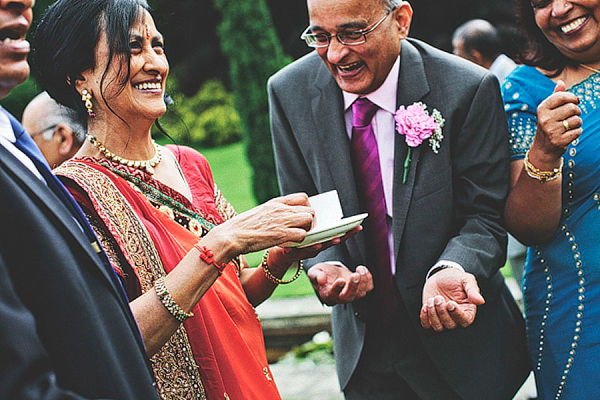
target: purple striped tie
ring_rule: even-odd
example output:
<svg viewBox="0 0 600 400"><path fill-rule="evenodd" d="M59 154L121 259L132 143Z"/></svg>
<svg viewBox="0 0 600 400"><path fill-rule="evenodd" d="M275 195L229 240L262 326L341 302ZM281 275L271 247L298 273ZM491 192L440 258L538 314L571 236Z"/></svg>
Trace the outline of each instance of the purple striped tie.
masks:
<svg viewBox="0 0 600 400"><path fill-rule="evenodd" d="M367 264L374 278L375 291L375 298L378 303L375 309L379 311L375 317L384 322L389 322L398 307L394 293L390 262L390 254L388 241L387 216L378 148L371 121L379 107L365 98L359 98L352 104L353 120L352 137L353 159L357 189L361 203L369 214L364 224L364 235L367 247Z"/></svg>

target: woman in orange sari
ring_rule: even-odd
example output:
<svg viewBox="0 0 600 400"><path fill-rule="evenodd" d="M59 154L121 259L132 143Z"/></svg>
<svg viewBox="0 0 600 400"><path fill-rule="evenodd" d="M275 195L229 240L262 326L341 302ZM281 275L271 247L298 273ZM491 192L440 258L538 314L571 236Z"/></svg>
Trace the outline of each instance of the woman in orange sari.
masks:
<svg viewBox="0 0 600 400"><path fill-rule="evenodd" d="M267 363L261 325L253 307L269 297L290 265L346 238L340 238L303 249L282 248L277 245L303 240L313 221L313 212L304 193L275 199L238 216L214 184L209 164L202 155L190 148L175 146L160 147L150 138L151 125L165 112L164 91L169 68L164 51L163 38L156 28L145 0L59 0L48 11L40 23L35 38L35 65L38 77L49 94L60 103L78 110L87 119L88 139L74 158L56 171L85 211L122 281L154 366L159 392L163 398L252 399L276 399L280 397ZM242 254L267 248L271 250L259 268L248 268Z"/></svg>

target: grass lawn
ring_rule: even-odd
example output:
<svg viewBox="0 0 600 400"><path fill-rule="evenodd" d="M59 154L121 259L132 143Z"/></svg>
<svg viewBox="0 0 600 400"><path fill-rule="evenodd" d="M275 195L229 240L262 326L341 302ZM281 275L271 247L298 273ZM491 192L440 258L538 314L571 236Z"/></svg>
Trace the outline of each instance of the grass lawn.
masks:
<svg viewBox="0 0 600 400"><path fill-rule="evenodd" d="M200 150L210 163L216 183L227 199L235 208L238 213L248 210L257 205L251 190L251 170L246 157L244 146L242 142L222 147ZM277 298L313 295L312 285L304 273L297 280L290 284L278 286L272 297ZM246 255L251 266L259 265L262 257L262 252ZM294 275L295 270L290 270L283 279L289 279Z"/></svg>
<svg viewBox="0 0 600 400"><path fill-rule="evenodd" d="M248 210L257 205L251 190L251 170L246 157L244 144L242 142L217 148L205 149L198 149L204 154L211 166L216 183L227 199L235 208L238 213ZM314 293L310 282L304 273L295 282L285 285L279 285L272 297L276 298L309 295ZM262 252L247 255L248 262L252 266L260 265ZM512 276L508 261L501 271L507 277ZM284 279L289 279L296 271L289 270Z"/></svg>

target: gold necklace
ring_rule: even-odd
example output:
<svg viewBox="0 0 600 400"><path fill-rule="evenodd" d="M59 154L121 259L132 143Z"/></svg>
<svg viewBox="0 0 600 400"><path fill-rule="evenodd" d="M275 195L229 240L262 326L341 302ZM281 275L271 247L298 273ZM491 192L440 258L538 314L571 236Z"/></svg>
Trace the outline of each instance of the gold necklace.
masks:
<svg viewBox="0 0 600 400"><path fill-rule="evenodd" d="M89 134L85 135L91 143L100 150L100 151L106 158L126 166L144 170L151 175L155 173L154 168L162 159L162 153L160 148L154 140L151 140L155 150L155 154L153 158L149 160L129 160L115 154L109 150L99 141L93 136Z"/></svg>
<svg viewBox="0 0 600 400"><path fill-rule="evenodd" d="M579 65L590 71L594 72L595 73L600 73L600 69L595 68L585 64L581 63Z"/></svg>

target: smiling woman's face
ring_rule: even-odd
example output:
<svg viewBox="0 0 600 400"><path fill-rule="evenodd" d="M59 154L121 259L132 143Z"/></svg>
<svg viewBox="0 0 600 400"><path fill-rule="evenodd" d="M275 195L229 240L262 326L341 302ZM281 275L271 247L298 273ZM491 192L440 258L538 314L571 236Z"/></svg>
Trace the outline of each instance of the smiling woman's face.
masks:
<svg viewBox="0 0 600 400"><path fill-rule="evenodd" d="M600 0L532 0L532 4L536 23L547 38L559 51L567 57L578 62L590 63L600 61Z"/></svg>
<svg viewBox="0 0 600 400"><path fill-rule="evenodd" d="M112 114L108 106L120 117L130 124L141 118L154 120L163 115L166 110L164 99L164 91L169 69L169 65L164 50L164 41L162 36L157 30L150 14L144 9L139 22L134 25L130 33L130 43L131 55L129 80L122 87L122 80L126 73L125 57L117 54L113 59L105 77L102 91L108 105L102 100L100 84L105 70L109 52L106 35L102 35L95 52L96 67L81 73L84 79L77 82L79 91L86 89L94 95L94 108L98 115L108 116Z"/></svg>

